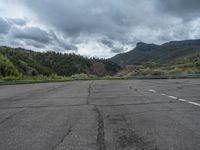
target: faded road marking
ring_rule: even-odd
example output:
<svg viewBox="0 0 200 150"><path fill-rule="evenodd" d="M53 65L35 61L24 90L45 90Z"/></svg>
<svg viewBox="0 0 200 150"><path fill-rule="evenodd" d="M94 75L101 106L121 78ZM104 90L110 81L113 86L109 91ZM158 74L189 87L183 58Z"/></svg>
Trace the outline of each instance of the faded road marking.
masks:
<svg viewBox="0 0 200 150"><path fill-rule="evenodd" d="M183 102L187 102L187 100L183 99L178 99L178 100Z"/></svg>
<svg viewBox="0 0 200 150"><path fill-rule="evenodd" d="M180 98L173 96L162 93L162 94L159 95L170 97L169 98L176 100L180 100L179 101L188 103L196 106L200 106L200 104L195 102L190 101ZM156 91L152 89L147 90L150 92L156 93Z"/></svg>
<svg viewBox="0 0 200 150"><path fill-rule="evenodd" d="M156 91L152 89L147 90L150 92L156 93Z"/></svg>
<svg viewBox="0 0 200 150"><path fill-rule="evenodd" d="M177 97L173 96L168 96L168 97L173 99L177 99Z"/></svg>
<svg viewBox="0 0 200 150"><path fill-rule="evenodd" d="M195 102L187 101L188 103L198 106L200 106L200 104Z"/></svg>

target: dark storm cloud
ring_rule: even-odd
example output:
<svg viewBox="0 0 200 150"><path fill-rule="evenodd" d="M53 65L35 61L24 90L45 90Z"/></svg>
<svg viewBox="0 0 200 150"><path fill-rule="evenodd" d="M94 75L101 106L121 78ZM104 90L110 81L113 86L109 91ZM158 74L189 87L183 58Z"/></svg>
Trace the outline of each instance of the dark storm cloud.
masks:
<svg viewBox="0 0 200 150"><path fill-rule="evenodd" d="M5 18L5 19L0 17L0 33L4 33L5 34L9 32L9 30L13 25L17 25L22 26L26 24L26 21L22 19L16 18L12 19L14 18Z"/></svg>
<svg viewBox="0 0 200 150"><path fill-rule="evenodd" d="M35 41L31 40L28 39L29 40L25 39L27 40L24 40L24 43L27 45L34 46L32 47L39 48L40 49L45 47L45 44Z"/></svg>
<svg viewBox="0 0 200 150"><path fill-rule="evenodd" d="M113 44L114 46L113 42L107 39L103 38L101 41L102 45L103 43L104 45L110 47L108 48L113 48L114 47Z"/></svg>
<svg viewBox="0 0 200 150"><path fill-rule="evenodd" d="M199 16L200 10L200 0L157 0L158 8L159 9L162 11L169 13L173 15L175 15L184 19L193 19L195 17L199 17L200 15Z"/></svg>
<svg viewBox="0 0 200 150"><path fill-rule="evenodd" d="M63 50L67 50L76 51L79 49L74 45L69 43L63 42L59 42L59 44L58 42L59 46L63 48Z"/></svg>
<svg viewBox="0 0 200 150"><path fill-rule="evenodd" d="M71 1L67 0L15 0L16 6L15 10L21 11L21 19L16 16L14 11L12 18L16 19L0 19L0 32L8 33L9 37L3 40L12 41L16 39L20 44L20 40L27 45L31 45L37 48L54 48L59 51L70 50L80 52L80 47L83 53L94 55L96 53L99 55L102 51L106 51L110 54L127 51L127 47L132 50L136 43L140 41L159 44L172 40L180 40L192 38L200 38L200 0L99 0L75 0ZM1 0L6 3L8 1L12 4L13 0ZM96 49L100 49L97 53Z"/></svg>
<svg viewBox="0 0 200 150"><path fill-rule="evenodd" d="M9 18L8 21L9 23L17 25L22 26L26 25L26 20L18 18L14 18L13 20L13 18Z"/></svg>
<svg viewBox="0 0 200 150"><path fill-rule="evenodd" d="M120 53L124 51L123 47L119 47L115 46L114 42L108 39L104 38L101 40L101 42L103 45L108 47L109 49L110 47L111 52L114 53Z"/></svg>
<svg viewBox="0 0 200 150"><path fill-rule="evenodd" d="M111 49L111 52L114 53L120 53L124 51L122 47L115 47Z"/></svg>
<svg viewBox="0 0 200 150"><path fill-rule="evenodd" d="M68 42L64 39L59 38L54 32L51 32L51 34L53 41L54 44L57 45L56 51L64 51L67 50L76 51L79 49L74 45L72 44L73 42L70 43ZM62 48L59 48L60 47Z"/></svg>
<svg viewBox="0 0 200 150"><path fill-rule="evenodd" d="M6 34L6 32L7 34L11 26L5 19L1 18L0 19L0 33Z"/></svg>
<svg viewBox="0 0 200 150"><path fill-rule="evenodd" d="M156 35L159 30L167 30L177 23L179 18L181 19L188 14L193 17L196 15L200 16L197 12L199 11L200 1L198 0L142 0L103 0L99 1L91 0L83 1L85 0L75 0L71 1L61 0L57 1L51 0L46 1L36 0L32 1L28 0L22 0L29 8L33 12L37 15L40 21L46 24L46 26L50 26L61 32L67 37L72 38L76 38L82 35L91 36L92 34L94 38L98 38L102 37L102 39L105 37L109 39L108 41L117 41L123 44L127 44L134 43L134 39L145 40L143 41L155 42L154 36L161 37L163 37L159 39L167 39L170 37L171 41L174 38L170 35ZM103 43L112 49L112 43ZM135 33L139 30L144 30L139 33ZM151 34L153 37L149 37ZM153 40L148 40L151 38Z"/></svg>
<svg viewBox="0 0 200 150"><path fill-rule="evenodd" d="M49 33L44 30L43 30L38 27L25 27L21 28L19 27L13 26L10 31L9 33L10 35L10 40L16 40L15 42L19 44L20 43L24 43L22 44L34 47L38 49L46 48L51 49L56 48L53 50L58 51L69 51L67 50L73 51L77 51L78 49L75 45L57 37L54 32L51 32Z"/></svg>
<svg viewBox="0 0 200 150"><path fill-rule="evenodd" d="M132 25L128 19L129 8L132 3L128 0L124 2L122 0L112 1L114 0L109 1L105 0L100 1L90 0L85 1L81 0L68 1L64 0L55 1L53 0L49 1L33 0L35 1L24 0L31 10L38 15L39 19L47 24L51 25L57 29L61 31L68 36L78 36L82 33L87 34L95 33L99 34L103 34L112 38L114 36L119 35L119 33L123 33L126 29L124 27ZM130 4L127 4L128 1Z"/></svg>
<svg viewBox="0 0 200 150"><path fill-rule="evenodd" d="M24 39L22 40L26 39L36 41L42 43L49 43L51 40L50 36L46 31L39 29L41 28L35 27L28 27L22 28L14 27L11 29L11 33L10 34L15 38L20 39Z"/></svg>

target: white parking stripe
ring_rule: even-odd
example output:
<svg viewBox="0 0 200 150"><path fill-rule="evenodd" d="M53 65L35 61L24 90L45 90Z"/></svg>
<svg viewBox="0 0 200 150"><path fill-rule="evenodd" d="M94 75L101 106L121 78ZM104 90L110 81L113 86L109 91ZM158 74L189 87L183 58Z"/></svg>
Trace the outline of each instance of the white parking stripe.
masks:
<svg viewBox="0 0 200 150"><path fill-rule="evenodd" d="M160 95L165 96L166 96L172 99L182 101L180 102L184 102L195 105L196 106L200 106L200 104L195 102L184 100L186 99L181 99L180 97L180 99L174 96L171 96L163 93ZM152 89L147 90L150 92L156 93L156 91Z"/></svg>
<svg viewBox="0 0 200 150"><path fill-rule="evenodd" d="M173 96L168 96L168 97L173 99L177 99L177 97Z"/></svg>
<svg viewBox="0 0 200 150"><path fill-rule="evenodd" d="M200 106L200 104L195 102L187 101L188 103L198 106Z"/></svg>
<svg viewBox="0 0 200 150"><path fill-rule="evenodd" d="M183 99L178 99L178 100L183 102L187 102L187 100Z"/></svg>
<svg viewBox="0 0 200 150"><path fill-rule="evenodd" d="M156 91L152 89L147 90L154 93L156 93Z"/></svg>

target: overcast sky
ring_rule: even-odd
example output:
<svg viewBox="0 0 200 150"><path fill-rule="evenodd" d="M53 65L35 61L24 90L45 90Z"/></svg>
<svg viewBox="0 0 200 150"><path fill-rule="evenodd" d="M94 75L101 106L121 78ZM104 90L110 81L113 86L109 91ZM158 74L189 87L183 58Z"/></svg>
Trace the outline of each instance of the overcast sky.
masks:
<svg viewBox="0 0 200 150"><path fill-rule="evenodd" d="M124 52L133 48L137 42L155 43L160 44L164 42L173 40L194 39L200 38L200 0L0 0L0 45L5 45L15 47L21 47L39 51L52 50L62 52L74 52L85 56L110 57L118 53Z"/></svg>

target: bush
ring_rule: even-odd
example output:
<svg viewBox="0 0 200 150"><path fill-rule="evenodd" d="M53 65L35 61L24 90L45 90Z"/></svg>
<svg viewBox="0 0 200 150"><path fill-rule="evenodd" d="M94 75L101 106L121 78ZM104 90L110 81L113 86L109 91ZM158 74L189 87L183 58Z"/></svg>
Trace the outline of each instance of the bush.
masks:
<svg viewBox="0 0 200 150"><path fill-rule="evenodd" d="M23 77L23 80L28 80L41 81L46 81L50 80L50 78L46 76L42 75L38 75L36 76L27 76Z"/></svg>
<svg viewBox="0 0 200 150"><path fill-rule="evenodd" d="M19 76L8 76L4 77L1 77L1 80L9 81L13 81L20 80L22 78Z"/></svg>
<svg viewBox="0 0 200 150"><path fill-rule="evenodd" d="M169 71L168 74L181 74L183 72L182 69L178 68L174 68L174 69Z"/></svg>
<svg viewBox="0 0 200 150"><path fill-rule="evenodd" d="M12 64L9 59L0 54L0 76L5 77L7 76L12 77L19 77L20 75L18 71L14 65L13 66L13 62Z"/></svg>
<svg viewBox="0 0 200 150"><path fill-rule="evenodd" d="M100 78L95 75L89 75L89 78L92 80L97 79Z"/></svg>
<svg viewBox="0 0 200 150"><path fill-rule="evenodd" d="M50 78L53 80L62 80L62 76L58 76L58 75L54 73L50 75Z"/></svg>
<svg viewBox="0 0 200 150"><path fill-rule="evenodd" d="M165 73L165 71L160 69L155 69L154 71L153 69L151 75L164 75Z"/></svg>
<svg viewBox="0 0 200 150"><path fill-rule="evenodd" d="M77 80L82 80L89 79L89 76L86 74L82 74L84 73L80 74L76 74L71 76L72 79Z"/></svg>
<svg viewBox="0 0 200 150"><path fill-rule="evenodd" d="M144 69L140 69L135 72L132 72L131 75L164 75L166 72L164 70L157 68L142 68Z"/></svg>

